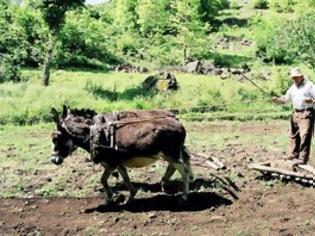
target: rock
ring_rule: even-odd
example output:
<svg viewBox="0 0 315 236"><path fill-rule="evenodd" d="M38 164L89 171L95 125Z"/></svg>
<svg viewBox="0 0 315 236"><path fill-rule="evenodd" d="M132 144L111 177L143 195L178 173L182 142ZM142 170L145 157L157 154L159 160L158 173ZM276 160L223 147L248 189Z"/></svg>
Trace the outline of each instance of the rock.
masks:
<svg viewBox="0 0 315 236"><path fill-rule="evenodd" d="M231 74L228 69L222 69L222 73L220 75L221 79L226 79L231 77Z"/></svg>
<svg viewBox="0 0 315 236"><path fill-rule="evenodd" d="M150 89L154 88L156 83L157 83L158 79L157 77L153 75L154 76L150 76L145 79L142 83L142 87L145 89Z"/></svg>
<svg viewBox="0 0 315 236"><path fill-rule="evenodd" d="M226 69L224 68L216 68L215 71L215 75L219 75L223 74Z"/></svg>
<svg viewBox="0 0 315 236"><path fill-rule="evenodd" d="M120 217L118 216L113 218L113 222L114 224L119 222L120 221Z"/></svg>
<svg viewBox="0 0 315 236"><path fill-rule="evenodd" d="M155 90L162 91L173 90L177 90L178 87L176 77L175 79L175 75L169 72L161 72L155 75L152 75L146 78L142 83L142 87L146 90Z"/></svg>
<svg viewBox="0 0 315 236"><path fill-rule="evenodd" d="M154 212L152 212L148 214L148 217L152 219L152 218L156 218L157 216L158 215Z"/></svg>
<svg viewBox="0 0 315 236"><path fill-rule="evenodd" d="M250 46L254 43L253 42L247 39L244 39L241 41L241 45L246 46Z"/></svg>
<svg viewBox="0 0 315 236"><path fill-rule="evenodd" d="M235 68L231 68L230 70L231 74L236 75L240 75L244 73L244 70L242 69Z"/></svg>
<svg viewBox="0 0 315 236"><path fill-rule="evenodd" d="M31 205L31 209L35 210L36 209L39 207L37 205L33 205L32 207Z"/></svg>
<svg viewBox="0 0 315 236"><path fill-rule="evenodd" d="M197 61L195 61L188 63L184 66L184 71L188 73L198 73L200 65L201 65L201 63L198 59Z"/></svg>
<svg viewBox="0 0 315 236"><path fill-rule="evenodd" d="M133 73L145 73L149 71L148 68L141 66L135 66L128 64L123 64L119 65L113 68L114 71L116 72Z"/></svg>
<svg viewBox="0 0 315 236"><path fill-rule="evenodd" d="M215 67L211 62L203 61L205 62L201 62L199 68L199 73L204 74L211 74L212 72L215 68Z"/></svg>

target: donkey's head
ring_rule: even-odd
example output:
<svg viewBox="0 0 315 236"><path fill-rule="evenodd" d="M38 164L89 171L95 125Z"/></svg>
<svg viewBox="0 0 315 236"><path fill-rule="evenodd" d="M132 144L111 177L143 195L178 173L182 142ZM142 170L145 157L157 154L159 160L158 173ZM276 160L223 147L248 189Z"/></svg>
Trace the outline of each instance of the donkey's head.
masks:
<svg viewBox="0 0 315 236"><path fill-rule="evenodd" d="M56 129L52 134L53 149L52 151L51 158L51 162L57 165L58 165L62 164L64 159L68 156L77 148L75 144L74 143L72 136L67 132L65 124L65 118L69 115L70 111L70 109L65 106L63 108L63 113L60 117L58 113L54 107L51 111L52 115L53 113L53 118L56 125Z"/></svg>

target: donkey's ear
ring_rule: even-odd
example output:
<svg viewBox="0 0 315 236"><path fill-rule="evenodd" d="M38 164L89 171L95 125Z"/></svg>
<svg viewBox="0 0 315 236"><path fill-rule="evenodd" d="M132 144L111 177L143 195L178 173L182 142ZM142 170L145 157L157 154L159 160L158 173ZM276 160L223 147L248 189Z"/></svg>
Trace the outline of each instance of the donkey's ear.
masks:
<svg viewBox="0 0 315 236"><path fill-rule="evenodd" d="M53 109L52 107L51 112L53 116L53 119L56 124L58 130L60 130L61 126L58 112L57 111L54 107Z"/></svg>
<svg viewBox="0 0 315 236"><path fill-rule="evenodd" d="M55 123L59 122L59 115L56 109L54 108L51 109L51 114L53 115L53 119L55 122Z"/></svg>
<svg viewBox="0 0 315 236"><path fill-rule="evenodd" d="M65 105L63 105L63 109L62 118L65 118L69 115L67 114L71 114L69 113L71 112L69 107Z"/></svg>

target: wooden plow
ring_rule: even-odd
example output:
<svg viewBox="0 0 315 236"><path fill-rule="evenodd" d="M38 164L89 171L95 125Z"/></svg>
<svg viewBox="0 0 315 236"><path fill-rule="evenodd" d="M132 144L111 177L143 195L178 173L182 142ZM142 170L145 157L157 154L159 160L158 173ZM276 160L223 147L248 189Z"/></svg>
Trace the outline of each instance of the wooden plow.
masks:
<svg viewBox="0 0 315 236"><path fill-rule="evenodd" d="M192 165L200 167L209 168L209 167L216 170L221 170L226 169L226 168L225 164L220 161L216 158L213 158L209 156L208 157L203 155L192 153L190 153L191 157L191 163Z"/></svg>
<svg viewBox="0 0 315 236"><path fill-rule="evenodd" d="M194 166L206 168L211 168L215 170L215 171L226 170L226 165L218 159L213 157L207 156L202 155L194 153L190 153L191 157L190 162L191 160L191 165ZM236 200L239 199L236 192L240 192L240 190L236 184L228 177L221 174L217 172L218 173L210 173L211 176L219 183L223 190L224 190L229 194Z"/></svg>
<svg viewBox="0 0 315 236"><path fill-rule="evenodd" d="M290 161L280 160L278 161L261 163L259 164L252 164L248 166L248 168L254 170L258 171L264 175L266 176L270 176L281 179L282 180L291 181L295 181L295 182L315 187L315 168L309 165L304 164L306 165L297 164L293 161Z"/></svg>

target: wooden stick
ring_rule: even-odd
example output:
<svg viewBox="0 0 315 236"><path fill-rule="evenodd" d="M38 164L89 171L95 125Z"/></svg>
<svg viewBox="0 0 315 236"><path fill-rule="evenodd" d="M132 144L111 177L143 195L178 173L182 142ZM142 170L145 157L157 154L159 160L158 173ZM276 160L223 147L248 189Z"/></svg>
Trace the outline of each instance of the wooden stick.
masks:
<svg viewBox="0 0 315 236"><path fill-rule="evenodd" d="M274 175L284 175L294 177L296 177L296 179L305 179L314 180L314 176L301 173L297 172L290 171L277 168L275 168L264 166L259 165L255 164L254 164L247 166L251 169L252 169L260 171L264 171L271 172L273 176Z"/></svg>
<svg viewBox="0 0 315 236"><path fill-rule="evenodd" d="M308 165L297 165L296 167L308 172L309 172L313 175L315 175L315 170L312 166Z"/></svg>

